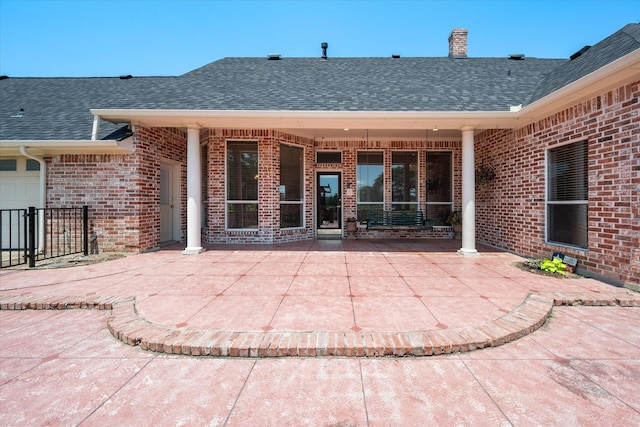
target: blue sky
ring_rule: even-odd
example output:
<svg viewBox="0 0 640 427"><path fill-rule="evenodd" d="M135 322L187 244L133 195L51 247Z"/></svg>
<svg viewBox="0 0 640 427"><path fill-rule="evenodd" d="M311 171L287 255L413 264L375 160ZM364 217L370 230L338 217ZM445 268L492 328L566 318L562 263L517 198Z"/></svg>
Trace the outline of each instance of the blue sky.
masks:
<svg viewBox="0 0 640 427"><path fill-rule="evenodd" d="M640 0L528 0L394 1L372 0L335 1L289 0L280 1L258 0L175 0L0 0L0 74L14 77L152 75L179 75L223 57L264 57L270 53L279 53L285 57L312 57L321 55L320 42L329 42L328 57L384 57L395 53L405 56L448 56L448 34L455 28L469 29L468 54L472 57L499 57L514 53L524 53L527 57L566 58L587 44L593 44L631 22L640 22Z"/></svg>

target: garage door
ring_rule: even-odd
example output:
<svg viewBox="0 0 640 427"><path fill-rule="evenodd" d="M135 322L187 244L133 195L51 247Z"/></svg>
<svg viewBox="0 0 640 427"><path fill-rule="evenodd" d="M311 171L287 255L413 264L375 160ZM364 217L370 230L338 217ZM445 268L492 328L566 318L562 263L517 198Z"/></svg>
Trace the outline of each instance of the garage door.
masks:
<svg viewBox="0 0 640 427"><path fill-rule="evenodd" d="M39 170L40 164L35 160L23 158L15 158L11 159L0 159L0 210L13 209L25 209L31 206L39 207L39 193ZM17 248L25 243L23 242L18 246L19 224L23 224L24 219L16 212L9 214L5 211L2 215L2 224L1 228L2 236L2 249Z"/></svg>

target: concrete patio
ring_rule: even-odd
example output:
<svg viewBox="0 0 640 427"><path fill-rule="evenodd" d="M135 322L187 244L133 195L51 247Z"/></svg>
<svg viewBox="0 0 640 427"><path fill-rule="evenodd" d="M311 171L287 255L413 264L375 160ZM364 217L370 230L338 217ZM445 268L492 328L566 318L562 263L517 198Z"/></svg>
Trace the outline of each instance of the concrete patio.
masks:
<svg viewBox="0 0 640 427"><path fill-rule="evenodd" d="M558 279L536 275L511 266L520 257L480 245L478 258L457 255L458 241L398 241L328 240L269 246L214 246L198 256L183 256L179 246L88 266L40 270L7 270L0 272L0 423L7 425L81 424L150 425L425 425L638 425L640 421L640 307L639 294L589 279ZM536 324L517 335L508 329L529 316ZM96 310L14 310L24 308L63 308L95 304ZM157 346L141 325L154 328ZM330 336L343 336L343 341L330 343Z"/></svg>

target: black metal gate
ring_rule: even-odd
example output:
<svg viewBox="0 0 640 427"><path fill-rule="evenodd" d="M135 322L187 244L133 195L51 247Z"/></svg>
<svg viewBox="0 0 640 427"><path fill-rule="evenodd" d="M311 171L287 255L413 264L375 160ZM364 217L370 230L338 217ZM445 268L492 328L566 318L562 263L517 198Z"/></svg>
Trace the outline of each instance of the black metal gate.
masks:
<svg viewBox="0 0 640 427"><path fill-rule="evenodd" d="M0 237L2 257L0 263L0 268L8 267L27 263L30 267L35 267L36 261L80 253L88 256L89 249L88 230L89 232L88 206L73 208L44 208L12 209L0 210Z"/></svg>

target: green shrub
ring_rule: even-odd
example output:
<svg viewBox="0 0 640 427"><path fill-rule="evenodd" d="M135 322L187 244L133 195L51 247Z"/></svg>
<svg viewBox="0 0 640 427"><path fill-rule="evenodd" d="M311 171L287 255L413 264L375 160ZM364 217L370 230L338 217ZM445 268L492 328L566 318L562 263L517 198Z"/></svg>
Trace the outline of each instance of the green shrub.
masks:
<svg viewBox="0 0 640 427"><path fill-rule="evenodd" d="M560 258L553 258L553 260L543 259L540 264L540 269L551 273L555 273L565 275L566 264L564 264Z"/></svg>

